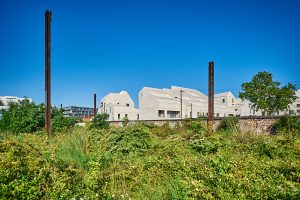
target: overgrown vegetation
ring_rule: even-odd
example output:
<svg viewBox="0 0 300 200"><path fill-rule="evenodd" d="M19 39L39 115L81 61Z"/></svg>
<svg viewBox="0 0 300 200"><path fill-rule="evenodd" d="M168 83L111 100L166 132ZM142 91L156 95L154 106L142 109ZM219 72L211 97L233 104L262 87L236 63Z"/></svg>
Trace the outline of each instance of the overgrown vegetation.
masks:
<svg viewBox="0 0 300 200"><path fill-rule="evenodd" d="M106 113L102 113L100 114L96 114L93 119L91 124L91 128L100 129L105 129L109 127L109 122L107 121L108 117L108 114Z"/></svg>
<svg viewBox="0 0 300 200"><path fill-rule="evenodd" d="M24 100L19 103L10 103L8 111L2 111L2 120L0 120L0 132L10 132L15 134L24 133L28 133L42 130L44 126L44 104L37 105L27 100ZM51 107L52 117L52 127L54 131L58 132L62 132L67 130L75 125L75 123L79 121L79 119L75 117L69 117L67 118L63 116L63 111L60 109L55 108L57 107Z"/></svg>
<svg viewBox="0 0 300 200"><path fill-rule="evenodd" d="M107 127L103 129L85 129L81 127L70 129L64 134L55 134L47 143L46 134L41 132L31 134L5 135L1 137L0 146L0 199L160 199L300 199L300 135L292 133L288 135L280 132L272 136L236 131L231 132L220 130L212 134L208 134L201 120L195 121L186 120L183 124L165 124L161 127L150 124L139 123L119 128Z"/></svg>
<svg viewBox="0 0 300 200"><path fill-rule="evenodd" d="M218 125L218 130L229 131L239 131L238 122L239 124L239 119L236 117L231 116L227 117L224 117L221 121L219 127Z"/></svg>
<svg viewBox="0 0 300 200"><path fill-rule="evenodd" d="M287 133L288 135L293 134L300 135L300 117L298 116L291 116L285 115L287 116L280 117L278 121L273 125L274 132L276 133L280 133L282 134Z"/></svg>

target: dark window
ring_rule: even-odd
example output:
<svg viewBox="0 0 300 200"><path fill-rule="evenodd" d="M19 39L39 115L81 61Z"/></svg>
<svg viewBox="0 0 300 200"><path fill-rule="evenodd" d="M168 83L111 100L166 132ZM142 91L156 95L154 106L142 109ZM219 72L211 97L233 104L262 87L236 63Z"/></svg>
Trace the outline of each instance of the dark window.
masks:
<svg viewBox="0 0 300 200"><path fill-rule="evenodd" d="M125 118L128 118L128 116L129 115L125 114Z"/></svg>
<svg viewBox="0 0 300 200"><path fill-rule="evenodd" d="M297 104L298 109L300 106L300 104Z"/></svg>
<svg viewBox="0 0 300 200"><path fill-rule="evenodd" d="M118 120L120 120L120 114L118 114Z"/></svg>
<svg viewBox="0 0 300 200"><path fill-rule="evenodd" d="M219 117L219 113L217 113L216 116Z"/></svg>
<svg viewBox="0 0 300 200"><path fill-rule="evenodd" d="M222 99L222 102L225 103L225 99Z"/></svg>
<svg viewBox="0 0 300 200"><path fill-rule="evenodd" d="M137 120L139 120L139 114L137 114Z"/></svg>
<svg viewBox="0 0 300 200"><path fill-rule="evenodd" d="M164 118L164 114L165 116L164 110L158 110L158 117L163 118Z"/></svg>
<svg viewBox="0 0 300 200"><path fill-rule="evenodd" d="M167 117L170 118L178 118L180 116L180 112L178 111L167 111Z"/></svg>
<svg viewBox="0 0 300 200"><path fill-rule="evenodd" d="M126 107L129 107L129 104L127 102Z"/></svg>

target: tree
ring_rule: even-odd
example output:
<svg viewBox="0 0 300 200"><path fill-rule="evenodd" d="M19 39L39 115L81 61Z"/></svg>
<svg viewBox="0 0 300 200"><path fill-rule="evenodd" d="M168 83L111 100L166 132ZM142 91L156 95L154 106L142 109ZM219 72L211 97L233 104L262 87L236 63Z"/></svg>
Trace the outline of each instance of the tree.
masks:
<svg viewBox="0 0 300 200"><path fill-rule="evenodd" d="M4 104L0 98L0 106L4 106Z"/></svg>
<svg viewBox="0 0 300 200"><path fill-rule="evenodd" d="M45 105L43 104L36 105L35 103L30 102L26 99L18 103L10 103L8 111L3 111L3 115L0 121L0 133L5 131L15 133L26 133L38 131L43 129L45 123L44 119L44 115ZM51 107L52 119L52 125L53 131L57 132L64 131L74 126L79 119L75 117L69 118L63 116L63 112L55 107Z"/></svg>
<svg viewBox="0 0 300 200"><path fill-rule="evenodd" d="M104 129L109 127L109 122L107 120L109 115L106 113L102 113L100 114L96 114L93 119L92 121L91 128Z"/></svg>
<svg viewBox="0 0 300 200"><path fill-rule="evenodd" d="M289 105L295 101L297 97L295 93L296 91L296 85L288 83L287 85L280 87L281 83L273 80L272 74L264 71L258 73L252 78L251 82L246 82L241 85L243 92L240 92L239 95L242 100L248 100L252 103L251 107L256 111L261 110L263 114L272 115L280 111L286 111L289 109Z"/></svg>

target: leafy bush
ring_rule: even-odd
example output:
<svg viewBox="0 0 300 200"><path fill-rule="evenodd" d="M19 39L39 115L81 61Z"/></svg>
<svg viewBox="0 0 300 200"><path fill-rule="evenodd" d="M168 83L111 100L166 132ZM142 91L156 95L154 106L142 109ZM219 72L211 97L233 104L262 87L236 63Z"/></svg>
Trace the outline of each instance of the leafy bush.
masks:
<svg viewBox="0 0 300 200"><path fill-rule="evenodd" d="M220 124L217 129L219 130L228 131L234 131L239 130L238 126L239 120L237 117L228 116L230 117L226 117L221 120Z"/></svg>
<svg viewBox="0 0 300 200"><path fill-rule="evenodd" d="M24 134L3 136L0 140L0 199L300 199L300 162L299 151L300 137L296 134L286 135L280 134L276 136L248 134L240 137L240 132L229 133L222 131L217 131L213 134L199 134L182 127L178 130L167 125L163 127L149 126L141 123L125 127L104 129L94 129L88 130L81 127L75 127L64 134L56 134L47 141L45 134ZM181 136L185 134L194 136L187 140ZM170 133L165 133L166 129Z"/></svg>
<svg viewBox="0 0 300 200"><path fill-rule="evenodd" d="M202 134L206 132L206 128L205 128L203 119L201 118L196 119L198 120L194 120L188 119L184 120L183 125L184 128L194 133L198 134Z"/></svg>
<svg viewBox="0 0 300 200"><path fill-rule="evenodd" d="M282 116L274 123L272 128L275 133L287 133L300 134L300 117L298 116Z"/></svg>
<svg viewBox="0 0 300 200"><path fill-rule="evenodd" d="M124 117L122 120L122 126L124 127L128 125L129 121L128 117Z"/></svg>
<svg viewBox="0 0 300 200"><path fill-rule="evenodd" d="M45 121L44 120L44 111L45 107L43 103L38 105L32 103L25 99L19 103L9 103L9 111L3 111L3 116L0 122L0 132L7 131L13 133L30 133L38 131L43 129ZM51 107L52 127L54 132L60 132L65 131L75 125L75 123L79 121L79 118L74 117L68 118L63 116L63 112L55 107Z"/></svg>
<svg viewBox="0 0 300 200"><path fill-rule="evenodd" d="M101 129L105 129L109 127L109 122L107 120L109 115L106 113L102 113L100 114L96 114L93 119L92 121L91 128Z"/></svg>
<svg viewBox="0 0 300 200"><path fill-rule="evenodd" d="M19 103L21 104L14 103L10 103L9 106L9 110L7 111L3 111L3 115L1 120L0 121L0 132L7 131L15 133L28 132L26 133L33 132L34 132L43 128L44 126L44 106L43 104L39 105L35 105L35 104L28 101L29 100L25 100L21 102Z"/></svg>

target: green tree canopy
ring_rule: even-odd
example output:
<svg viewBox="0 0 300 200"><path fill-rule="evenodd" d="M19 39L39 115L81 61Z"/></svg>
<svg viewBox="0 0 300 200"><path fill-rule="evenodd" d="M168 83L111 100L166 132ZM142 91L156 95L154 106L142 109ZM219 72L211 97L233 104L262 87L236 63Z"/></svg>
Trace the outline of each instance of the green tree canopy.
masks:
<svg viewBox="0 0 300 200"><path fill-rule="evenodd" d="M44 122L45 124L44 117L45 105L43 104L36 105L35 103L30 102L26 99L18 103L10 103L8 111L3 111L3 115L0 121L0 132L5 131L16 133L26 133L33 132L44 129ZM54 131L62 131L75 125L75 123L80 120L76 117L68 118L64 117L62 110L57 109L56 107L51 107L52 119L52 127Z"/></svg>
<svg viewBox="0 0 300 200"><path fill-rule="evenodd" d="M258 73L254 76L250 82L246 82L241 85L243 91L238 94L242 100L249 100L252 104L252 109L257 111L262 109L263 114L272 115L280 111L285 111L289 109L289 105L295 101L297 97L295 93L296 89L296 85L289 83L281 87L281 83L273 80L272 74L268 72L263 71Z"/></svg>

